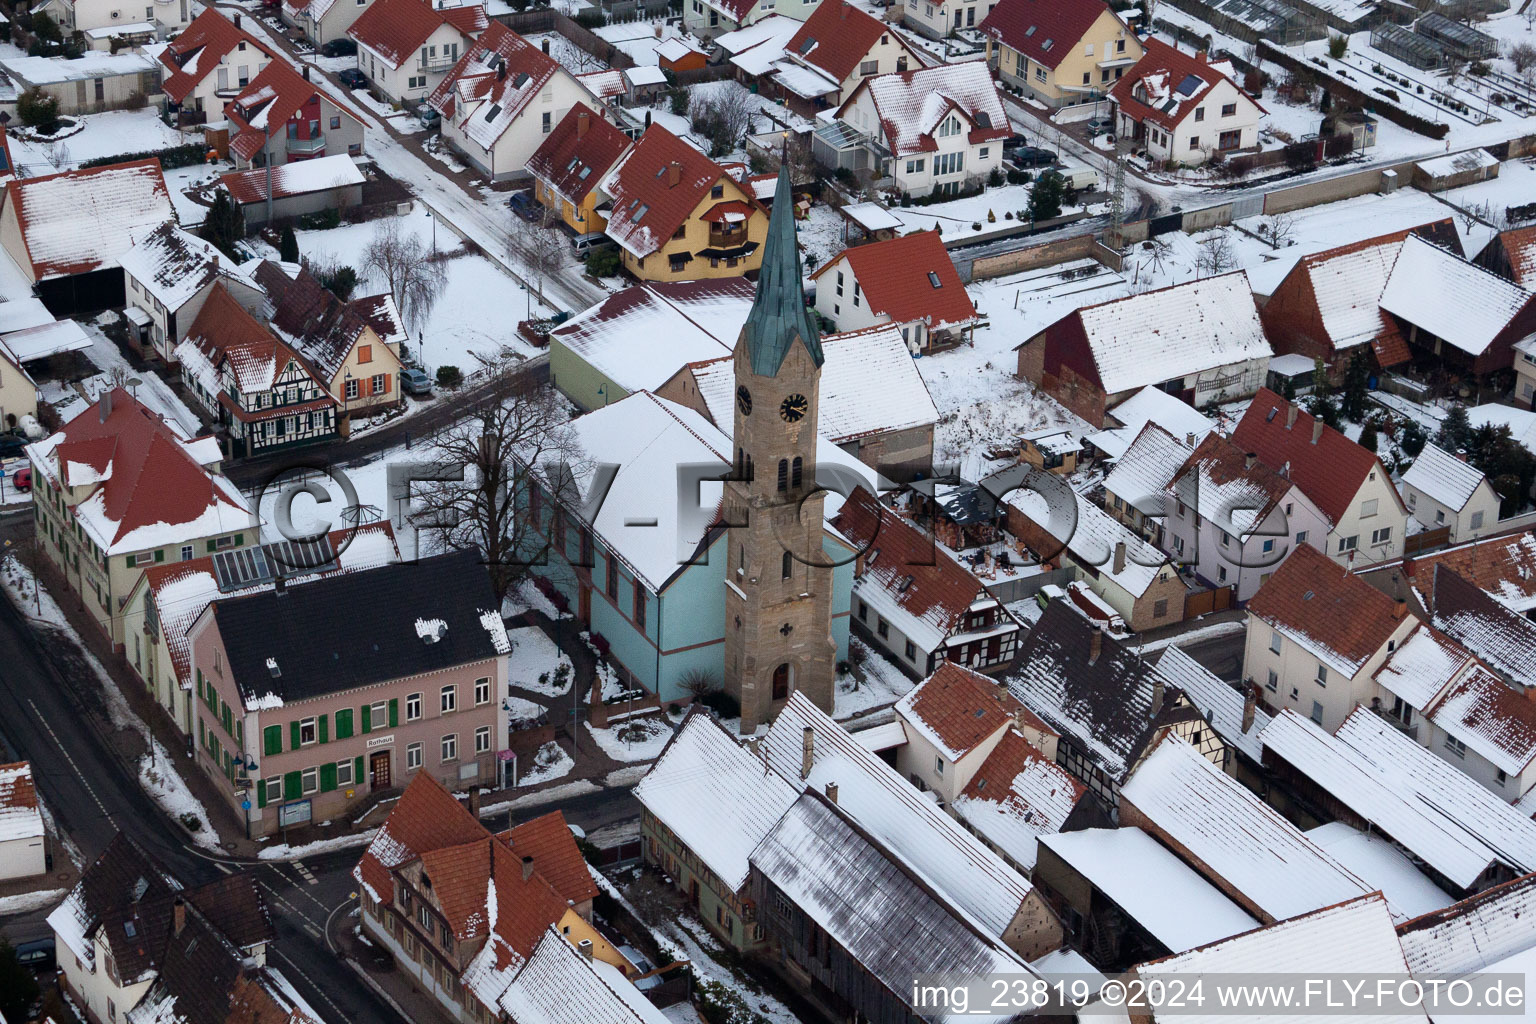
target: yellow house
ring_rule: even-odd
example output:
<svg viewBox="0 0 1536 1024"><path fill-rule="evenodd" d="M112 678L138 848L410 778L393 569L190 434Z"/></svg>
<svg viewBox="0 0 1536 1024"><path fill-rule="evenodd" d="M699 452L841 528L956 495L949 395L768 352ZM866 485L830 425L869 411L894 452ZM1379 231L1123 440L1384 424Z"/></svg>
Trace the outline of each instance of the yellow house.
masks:
<svg viewBox="0 0 1536 1024"><path fill-rule="evenodd" d="M768 214L752 195L716 163L661 126L653 123L601 184L609 200L607 234L619 245L624 268L639 280L674 281L741 276L759 267L768 228Z"/></svg>
<svg viewBox="0 0 1536 1024"><path fill-rule="evenodd" d="M527 168L534 181L533 195L543 208L554 213L569 228L579 234L603 231L607 223L606 215L597 210L602 198L598 185L630 148L632 140L591 107L579 103L571 109L530 158Z"/></svg>
<svg viewBox="0 0 1536 1024"><path fill-rule="evenodd" d="M1001 0L978 27L987 40L987 58L1006 85L1024 88L1028 94L1054 108L1104 98L1119 78L1142 57L1143 48L1130 27L1102 0L1077 0L1071 4L1055 0Z"/></svg>

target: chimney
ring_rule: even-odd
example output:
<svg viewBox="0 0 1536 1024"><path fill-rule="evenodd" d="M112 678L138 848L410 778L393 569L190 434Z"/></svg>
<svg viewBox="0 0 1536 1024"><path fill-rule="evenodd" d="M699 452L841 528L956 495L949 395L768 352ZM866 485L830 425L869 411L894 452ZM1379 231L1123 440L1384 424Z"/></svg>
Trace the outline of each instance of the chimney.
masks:
<svg viewBox="0 0 1536 1024"><path fill-rule="evenodd" d="M1207 51L1202 49L1197 51L1195 55L1197 61L1201 63L1208 63L1208 55Z"/></svg>
<svg viewBox="0 0 1536 1024"><path fill-rule="evenodd" d="M523 856L521 860L522 868L522 877L525 882L530 879L534 869L534 858L531 856Z"/></svg>
<svg viewBox="0 0 1536 1024"><path fill-rule="evenodd" d="M589 939L581 939L578 944L578 948L583 958L590 962L593 958L593 942Z"/></svg>
<svg viewBox="0 0 1536 1024"><path fill-rule="evenodd" d="M1317 444L1325 425L1320 418L1314 418L1312 429L1312 444Z"/></svg>
<svg viewBox="0 0 1536 1024"><path fill-rule="evenodd" d="M1193 432L1186 433L1185 441L1187 446L1194 447L1196 443L1196 438Z"/></svg>
<svg viewBox="0 0 1536 1024"><path fill-rule="evenodd" d="M1258 696L1257 685L1250 681L1246 688L1242 719L1242 730L1245 734L1253 726L1256 715L1256 708Z"/></svg>
<svg viewBox="0 0 1536 1024"><path fill-rule="evenodd" d="M467 803L469 812L478 820L480 816L481 804L481 787L476 786L469 789L467 797Z"/></svg>
<svg viewBox="0 0 1536 1024"><path fill-rule="evenodd" d="M186 915L186 907L184 898L178 895L173 902L173 935L179 935L182 931L185 925Z"/></svg>
<svg viewBox="0 0 1536 1024"><path fill-rule="evenodd" d="M1245 469L1252 470L1254 467L1257 458L1256 453L1249 452L1244 455Z"/></svg>
<svg viewBox="0 0 1536 1024"><path fill-rule="evenodd" d="M1123 540L1116 543L1114 551L1112 574L1117 575L1124 571L1126 563L1126 544Z"/></svg>
<svg viewBox="0 0 1536 1024"><path fill-rule="evenodd" d="M1408 607L1406 599L1398 598L1394 600L1393 617L1396 620L1401 620L1406 616Z"/></svg>
<svg viewBox="0 0 1536 1024"><path fill-rule="evenodd" d="M550 40L546 37L541 43L542 52L547 56L550 52Z"/></svg>
<svg viewBox="0 0 1536 1024"><path fill-rule="evenodd" d="M1454 453L1456 458L1460 461L1467 462L1467 451L1463 448L1459 448Z"/></svg>
<svg viewBox="0 0 1536 1024"><path fill-rule="evenodd" d="M812 727L808 726L803 728L801 778L808 778L814 762L814 732Z"/></svg>
<svg viewBox="0 0 1536 1024"><path fill-rule="evenodd" d="M1286 425L1287 431L1293 427L1297 417L1297 408L1295 404L1289 404L1287 408Z"/></svg>
<svg viewBox="0 0 1536 1024"><path fill-rule="evenodd" d="M1103 636L1103 625L1097 622L1091 622L1089 664L1094 664L1102 654Z"/></svg>
<svg viewBox="0 0 1536 1024"><path fill-rule="evenodd" d="M240 13L237 12L233 14L233 23L236 30L241 29L242 23L242 18Z"/></svg>
<svg viewBox="0 0 1536 1024"><path fill-rule="evenodd" d="M1165 691L1164 682L1160 674L1154 673L1151 700L1151 707L1150 711L1151 717L1156 717L1162 709L1165 697Z"/></svg>
<svg viewBox="0 0 1536 1024"><path fill-rule="evenodd" d="M306 63L303 67L303 77L306 82L310 81L310 66Z"/></svg>
<svg viewBox="0 0 1536 1024"><path fill-rule="evenodd" d="M589 128L591 116L587 110L579 111L577 115L576 131L578 140L584 137Z"/></svg>
<svg viewBox="0 0 1536 1024"><path fill-rule="evenodd" d="M667 184L669 188L674 187L680 183L681 165L679 161L672 161L667 168Z"/></svg>
<svg viewBox="0 0 1536 1024"><path fill-rule="evenodd" d="M103 392L100 396L98 402L99 421L105 423L110 417L112 413L113 397L114 389L110 389Z"/></svg>
<svg viewBox="0 0 1536 1024"><path fill-rule="evenodd" d="M825 793L828 800L836 805L838 796L838 785L834 782L828 782L825 787Z"/></svg>

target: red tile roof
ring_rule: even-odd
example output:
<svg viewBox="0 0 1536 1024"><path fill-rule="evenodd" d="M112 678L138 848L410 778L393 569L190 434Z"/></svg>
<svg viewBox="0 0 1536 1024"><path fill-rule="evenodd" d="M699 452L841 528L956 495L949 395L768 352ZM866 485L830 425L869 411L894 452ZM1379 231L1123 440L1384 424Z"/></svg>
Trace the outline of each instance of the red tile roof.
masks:
<svg viewBox="0 0 1536 1024"><path fill-rule="evenodd" d="M1313 442L1314 420L1311 414L1297 407L1294 425L1287 426L1289 402L1266 388L1258 392L1230 437L1239 449L1250 451L1294 482L1335 525L1348 513L1351 502L1373 472L1387 480L1387 473L1378 457L1332 428L1322 424L1320 436Z"/></svg>
<svg viewBox="0 0 1536 1024"><path fill-rule="evenodd" d="M464 122L465 135L488 150L521 112L542 90L543 84L563 70L550 56L499 22L492 22L447 74L426 101L445 118L454 119L459 100L488 101L499 109L495 117L487 121Z"/></svg>
<svg viewBox="0 0 1536 1024"><path fill-rule="evenodd" d="M1247 605L1250 614L1334 655L1355 669L1383 648L1406 614L1395 601L1308 544L1296 547Z"/></svg>
<svg viewBox="0 0 1536 1024"><path fill-rule="evenodd" d="M1008 137L1012 131L1001 96L984 61L968 61L875 76L861 80L837 111L840 120L861 92L869 92L889 148L897 156L938 150L935 132L952 110L972 124L967 136L971 145Z"/></svg>
<svg viewBox="0 0 1536 1024"><path fill-rule="evenodd" d="M920 231L886 240L850 248L826 263L811 276L815 280L846 258L872 312L887 314L895 324L902 324L920 320L934 328L969 323L979 318L939 234L929 231ZM930 275L937 275L936 286Z"/></svg>
<svg viewBox="0 0 1536 1024"><path fill-rule="evenodd" d="M1087 786L1047 757L1016 730L1010 729L1003 736L961 793L967 799L1016 804L1020 817L1041 831L1054 831L1062 823L1053 819L1053 806L1031 807L1028 798L1037 795L1056 799L1065 795L1065 803L1075 806L1087 791ZM1015 779L1032 769L1059 787L1036 793L1025 787L1014 789ZM1040 728L1054 734L1048 725L1040 721Z"/></svg>
<svg viewBox="0 0 1536 1024"><path fill-rule="evenodd" d="M320 90L283 60L272 60L225 108L225 113L233 127L230 146L241 158L249 160L262 148L268 138L284 132L286 124L311 98L321 94ZM327 94L323 100L334 105L342 115L359 121L358 116L348 107Z"/></svg>
<svg viewBox="0 0 1536 1024"><path fill-rule="evenodd" d="M386 902L394 900L394 887L390 871L417 858L426 851L470 843L486 837L487 829L435 779L423 771L413 779L368 847L354 873L360 883L368 887L374 898Z"/></svg>
<svg viewBox="0 0 1536 1024"><path fill-rule="evenodd" d="M222 283L216 283L185 336L217 371L228 363L234 374L237 386L246 393L271 389L291 361L302 367L324 393L328 385L300 354L279 339L264 325L255 319L228 291ZM336 404L336 400L325 393L322 398L302 407L287 406L264 410L262 418L278 415L291 415L309 408L321 408ZM220 390L216 392L221 401L230 398ZM245 411L232 401L231 410Z"/></svg>
<svg viewBox="0 0 1536 1024"><path fill-rule="evenodd" d="M37 808L38 802L33 777L29 762L22 761L8 764L0 764L0 810Z"/></svg>
<svg viewBox="0 0 1536 1024"><path fill-rule="evenodd" d="M1504 231L1498 237L1510 266L1510 278L1528 290L1536 288L1536 224L1525 227Z"/></svg>
<svg viewBox="0 0 1536 1024"><path fill-rule="evenodd" d="M442 8L437 7L427 0L373 0L346 32L350 37L376 54L393 68L399 68L404 61L413 58L433 32L446 23L471 39L488 26L488 19L483 5Z"/></svg>
<svg viewBox="0 0 1536 1024"><path fill-rule="evenodd" d="M837 83L841 84L854 72L883 35L891 31L890 27L861 10L841 0L824 0L786 44L785 53L824 71Z"/></svg>
<svg viewBox="0 0 1536 1024"><path fill-rule="evenodd" d="M160 53L160 60L166 69L162 85L164 93L174 103L181 104L200 81L215 72L223 57L236 50L241 42L270 58L276 56L265 44L236 26L226 15L211 6L206 8Z"/></svg>
<svg viewBox="0 0 1536 1024"><path fill-rule="evenodd" d="M577 905L597 896L597 885L561 811L553 811L515 826L497 837L504 842L519 862L524 857L533 857L533 870L546 880L561 898Z"/></svg>
<svg viewBox="0 0 1536 1024"><path fill-rule="evenodd" d="M1210 63L1204 54L1189 54L1155 38L1148 38L1143 43L1144 53L1132 70L1115 83L1110 95L1124 112L1138 121L1150 121L1172 131L1198 107L1202 98L1223 81L1228 82L1262 112L1264 108L1245 93L1225 74ZM1191 76L1204 86L1182 94L1181 86ZM1174 100L1170 111L1158 99Z"/></svg>
<svg viewBox="0 0 1536 1024"><path fill-rule="evenodd" d="M563 199L578 207L602 180L632 144L630 138L586 104L578 103L569 111L529 159L527 166L529 173L543 182Z"/></svg>
<svg viewBox="0 0 1536 1024"><path fill-rule="evenodd" d="M641 258L658 251L707 197L712 186L728 177L718 164L659 124L652 123L602 185L613 202L606 233L633 255Z"/></svg>
<svg viewBox="0 0 1536 1024"><path fill-rule="evenodd" d="M962 757L1000 729L1010 725L1016 715L1027 716L1037 727L1049 729L994 679L954 663L946 661L928 678L899 703L902 714L914 716L937 736L950 751Z"/></svg>
<svg viewBox="0 0 1536 1024"><path fill-rule="evenodd" d="M1405 559L1406 573L1421 592L1430 593L1434 585L1436 567L1443 567L1509 606L1523 609L1536 595L1536 539L1529 530L1459 545L1436 552Z"/></svg>
<svg viewBox="0 0 1536 1024"><path fill-rule="evenodd" d="M14 209L34 281L84 273L112 264L138 241L175 216L158 160L153 158L6 182L5 205Z"/></svg>
<svg viewBox="0 0 1536 1024"><path fill-rule="evenodd" d="M981 32L1038 63L1055 69L1067 54L1075 51L1084 35L1104 12L1114 13L1103 0L1002 0L983 20L978 27ZM1130 28L1125 27L1127 38L1133 38Z"/></svg>

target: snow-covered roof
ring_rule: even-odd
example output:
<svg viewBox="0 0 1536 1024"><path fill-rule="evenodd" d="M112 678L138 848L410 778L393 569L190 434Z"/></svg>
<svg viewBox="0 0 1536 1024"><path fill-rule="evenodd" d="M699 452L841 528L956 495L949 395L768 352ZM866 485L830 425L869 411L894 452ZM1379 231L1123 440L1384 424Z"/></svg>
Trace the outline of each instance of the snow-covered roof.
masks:
<svg viewBox="0 0 1536 1024"><path fill-rule="evenodd" d="M1301 258L1291 274L1305 277L1304 286L1309 289L1326 338L1337 352L1370 342L1380 351L1392 351L1387 362L1395 362L1398 354L1406 358L1407 352L1395 323L1381 311L1380 299L1401 249L1406 232L1397 232L1381 237L1353 243ZM1312 358L1298 354L1287 358L1304 361L1306 366L1280 368L1272 363L1272 368L1289 375L1311 371L1316 363ZM1287 286L1283 283L1279 292L1285 291Z"/></svg>
<svg viewBox="0 0 1536 1024"><path fill-rule="evenodd" d="M1240 751L1255 763L1260 763L1262 755L1260 734L1271 718L1262 708L1254 707L1252 724L1244 731L1243 725L1245 698L1243 692L1222 680L1176 646L1168 646L1157 662L1157 671L1172 685L1184 691L1189 700L1204 716L1224 742Z"/></svg>
<svg viewBox="0 0 1536 1024"><path fill-rule="evenodd" d="M499 22L493 20L431 93L427 102L443 116L455 122L468 139L488 151L554 77L569 75L548 55Z"/></svg>
<svg viewBox="0 0 1536 1024"><path fill-rule="evenodd" d="M838 91L841 84L818 69L807 66L787 57L772 61L770 67L774 81L788 91L802 98L813 100Z"/></svg>
<svg viewBox="0 0 1536 1024"><path fill-rule="evenodd" d="M83 273L114 264L135 242L163 223L176 218L157 158L7 182L5 203L15 209L22 237L33 280L43 280Z"/></svg>
<svg viewBox="0 0 1536 1024"><path fill-rule="evenodd" d="M1184 975L1255 975L1281 970L1301 976L1332 974L1399 976L1407 972L1386 899L1375 892L1344 900L1246 934L1222 940L1202 948L1136 967L1137 974L1151 981L1164 981ZM1422 1010L1392 1014L1338 1015L1337 1020L1382 1024L1426 1024L1428 1018ZM1230 1010L1181 1012L1180 1019L1188 1024L1214 1024L1230 1020ZM1254 1024L1285 1024L1296 1019L1289 1010L1272 1013L1244 1013L1243 1019Z"/></svg>
<svg viewBox="0 0 1536 1024"><path fill-rule="evenodd" d="M1231 81L1232 68L1228 62L1210 62L1203 50L1196 54L1186 53L1154 37L1149 37L1143 41L1144 54L1113 87L1111 93L1120 111L1139 122L1150 121L1170 130L1176 128L1194 111L1211 98L1211 92L1224 82L1230 85L1240 104L1253 107L1254 121L1263 108Z"/></svg>
<svg viewBox="0 0 1536 1024"><path fill-rule="evenodd" d="M1416 974L1459 974L1481 970L1514 954L1536 946L1536 932L1530 924L1536 914L1536 873L1494 887L1409 922L1399 928L1399 939L1410 971Z"/></svg>
<svg viewBox="0 0 1536 1024"><path fill-rule="evenodd" d="M985 61L967 61L880 75L863 80L837 110L841 119L864 89L868 91L890 152L899 158L938 150L938 130L947 117L955 114L971 145L1010 136L1012 129L999 92Z"/></svg>
<svg viewBox="0 0 1536 1024"><path fill-rule="evenodd" d="M669 1018L643 996L617 969L600 960L587 960L553 924L543 933L529 957L517 965L511 982L492 1004L518 1024L563 1024L575 1020L597 1024L670 1024Z"/></svg>
<svg viewBox="0 0 1536 1024"><path fill-rule="evenodd" d="M606 232L620 247L638 259L657 252L709 197L713 185L729 177L720 165L657 122L652 124L604 178L600 187L612 202ZM747 218L762 211L754 203L747 208ZM744 242L750 253L757 243Z"/></svg>
<svg viewBox="0 0 1536 1024"><path fill-rule="evenodd" d="M30 328L53 324L56 319L41 300L31 296L0 301L0 336Z"/></svg>
<svg viewBox="0 0 1536 1024"><path fill-rule="evenodd" d="M1431 808L1418 804L1412 791L1396 782L1395 773L1385 772L1348 745L1288 708L1284 710L1267 726L1261 738L1267 755L1277 756L1355 814L1423 860L1433 870L1463 889L1469 888L1491 865L1505 859L1500 852Z"/></svg>
<svg viewBox="0 0 1536 1024"><path fill-rule="evenodd" d="M951 809L972 830L1022 868L1032 871L1036 862L1038 838L1061 831L1086 791L1086 786L1030 744L1016 728L1010 727L960 794L951 803Z"/></svg>
<svg viewBox="0 0 1536 1024"><path fill-rule="evenodd" d="M1169 379L1269 357L1273 354L1261 324L1246 272L1235 271L1083 308L1067 315L1079 321L1105 393L1115 394L1161 383Z"/></svg>
<svg viewBox="0 0 1536 1024"><path fill-rule="evenodd" d="M1371 889L1242 784L1211 763L1180 737L1171 733L1162 740L1121 789L1121 804L1131 803L1160 832L1165 834L1212 878L1226 882L1246 908L1274 922L1349 900Z"/></svg>
<svg viewBox="0 0 1536 1024"><path fill-rule="evenodd" d="M1473 652L1486 664L1522 688L1536 687L1536 623L1501 599L1501 594L1519 593L1512 583L1520 579L1502 580L1495 576L1475 575L1470 579L1460 571L1441 564L1434 566L1432 585L1429 589L1434 625ZM1518 551L1533 540L1528 533L1504 549Z"/></svg>
<svg viewBox="0 0 1536 1024"><path fill-rule="evenodd" d="M94 341L76 320L66 319L0 335L0 344L20 361L24 362L70 351L80 351L91 347Z"/></svg>
<svg viewBox="0 0 1536 1024"><path fill-rule="evenodd" d="M152 73L158 70L158 64L146 56L136 53L111 53L95 50L87 50L77 59L60 59L28 56L0 58L0 67L13 79L27 85L55 85L66 82Z"/></svg>
<svg viewBox="0 0 1536 1024"><path fill-rule="evenodd" d="M1480 663L1475 663L1444 691L1426 713L1435 726L1485 759L1510 778L1520 778L1536 758L1536 700L1528 699Z"/></svg>
<svg viewBox="0 0 1536 1024"><path fill-rule="evenodd" d="M1402 922L1450 905L1453 898L1436 886L1399 848L1380 836L1362 832L1341 821L1334 821L1313 828L1306 833L1309 838L1331 854L1373 888L1380 890L1387 899L1394 921Z"/></svg>
<svg viewBox="0 0 1536 1024"><path fill-rule="evenodd" d="M1154 422L1149 422L1140 431L1128 447L1117 454L1116 462L1103 481L1104 490L1147 516L1161 517L1165 511L1167 490L1194 449ZM1100 435L1090 435L1090 442Z"/></svg>
<svg viewBox="0 0 1536 1024"><path fill-rule="evenodd" d="M270 186L273 199L281 199L339 188L363 185L365 178L351 157L343 153L308 160L292 161L270 169ZM267 168L254 168L243 172L232 172L221 176L220 183L237 203L243 205L266 202L269 177Z"/></svg>
<svg viewBox="0 0 1536 1024"><path fill-rule="evenodd" d="M1468 410L1469 425L1476 429L1485 426L1508 426L1515 440L1536 454L1536 411L1518 408L1498 403L1487 403L1473 407Z"/></svg>
<svg viewBox="0 0 1536 1024"><path fill-rule="evenodd" d="M842 780L836 805L811 792L801 796L752 854L752 865L795 906L828 933L829 940L891 992L904 993L917 977L931 973L961 976L1005 974L1034 978L1032 970L994 934L982 929L963 912L945 901L899 852L882 848L884 837L866 838L852 823L865 824L857 814L844 807ZM935 1020L1004 1023L1012 1013L996 1015L941 1014Z"/></svg>
<svg viewBox="0 0 1536 1024"><path fill-rule="evenodd" d="M1418 711L1426 709L1439 693L1465 670L1473 659L1469 652L1444 633L1426 624L1416 626L1374 675L1376 683Z"/></svg>
<svg viewBox="0 0 1536 1024"><path fill-rule="evenodd" d="M1212 433L1203 440L1176 473L1172 488L1173 494L1199 518L1213 524L1225 533L1245 540L1255 534L1284 533L1285 527L1265 526L1273 512L1294 490L1289 479L1218 433Z"/></svg>
<svg viewBox="0 0 1536 1024"><path fill-rule="evenodd" d="M1040 842L1123 910L1128 917L1174 954L1257 928L1261 924L1171 852L1138 828L1098 828L1040 837Z"/></svg>
<svg viewBox="0 0 1536 1024"><path fill-rule="evenodd" d="M1105 453L1109 459L1119 460L1148 423L1155 423L1176 439L1191 449L1216 427L1215 422L1181 399L1157 387L1149 385L1109 410L1109 414L1119 425L1088 434L1085 440ZM1312 361L1307 361L1308 368L1312 368Z"/></svg>
<svg viewBox="0 0 1536 1024"><path fill-rule="evenodd" d="M640 804L703 862L733 892L745 885L749 872L748 856L796 800L801 791L734 740L719 723L702 711L692 711L633 793Z"/></svg>
<svg viewBox="0 0 1536 1024"><path fill-rule="evenodd" d="M796 786L822 792L828 782L838 785L838 806L955 906L976 921L991 937L1003 936L1032 887L1030 883L937 806L796 690L758 747L768 765ZM803 730L812 729L812 763L809 773L802 776Z"/></svg>
<svg viewBox="0 0 1536 1024"><path fill-rule="evenodd" d="M1475 146L1474 148L1453 154L1422 160L1415 163L1415 168L1421 170L1432 178L1453 175L1476 169L1483 169L1499 165L1499 159L1484 149Z"/></svg>
<svg viewBox="0 0 1536 1024"><path fill-rule="evenodd" d="M169 310L177 311L206 284L220 274L232 275L253 289L257 288L220 249L188 233L172 222L167 222L145 236L119 259L123 270ZM273 170L275 175L290 166L304 166L315 161L302 161Z"/></svg>
<svg viewBox="0 0 1536 1024"><path fill-rule="evenodd" d="M0 765L0 843L42 837L44 833L44 825L30 763L26 761Z"/></svg>
<svg viewBox="0 0 1536 1024"><path fill-rule="evenodd" d="M1380 307L1474 357L1482 355L1524 309L1536 302L1536 295L1414 234L1406 238L1380 299Z"/></svg>
<svg viewBox="0 0 1536 1024"><path fill-rule="evenodd" d="M630 86L662 85L666 83L666 72L658 66L652 65L643 65L623 69L623 76Z"/></svg>
<svg viewBox="0 0 1536 1024"><path fill-rule="evenodd" d="M1402 485L1412 488L1456 512L1464 508L1487 477L1470 464L1432 443L1427 443L1401 478Z"/></svg>
<svg viewBox="0 0 1536 1024"><path fill-rule="evenodd" d="M848 204L841 208L840 213L868 232L874 232L882 230L899 230L905 223L876 201Z"/></svg>

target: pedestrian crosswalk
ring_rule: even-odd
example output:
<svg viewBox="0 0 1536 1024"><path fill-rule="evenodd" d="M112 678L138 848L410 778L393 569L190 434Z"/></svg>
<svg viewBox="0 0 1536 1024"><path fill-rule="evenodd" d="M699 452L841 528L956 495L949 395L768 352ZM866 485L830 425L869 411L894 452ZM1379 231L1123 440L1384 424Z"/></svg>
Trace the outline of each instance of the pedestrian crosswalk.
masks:
<svg viewBox="0 0 1536 1024"><path fill-rule="evenodd" d="M301 861L293 861L292 866L307 885L313 886L318 884L318 880Z"/></svg>

